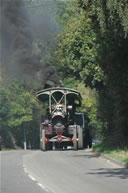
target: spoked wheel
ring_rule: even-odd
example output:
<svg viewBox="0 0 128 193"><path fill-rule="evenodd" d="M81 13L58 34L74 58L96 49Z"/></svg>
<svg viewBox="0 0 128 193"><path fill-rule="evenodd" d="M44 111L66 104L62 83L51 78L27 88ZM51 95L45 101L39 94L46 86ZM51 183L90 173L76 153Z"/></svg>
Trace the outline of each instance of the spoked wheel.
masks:
<svg viewBox="0 0 128 193"><path fill-rule="evenodd" d="M41 148L42 151L46 151L45 136L45 129L42 129L42 135Z"/></svg>
<svg viewBox="0 0 128 193"><path fill-rule="evenodd" d="M42 124L40 124L40 149L43 150L42 143Z"/></svg>
<svg viewBox="0 0 128 193"><path fill-rule="evenodd" d="M83 149L83 129L79 126L77 126L78 132L78 149Z"/></svg>
<svg viewBox="0 0 128 193"><path fill-rule="evenodd" d="M73 149L76 150L78 149L77 138L77 125L74 129L73 133L74 141L73 145Z"/></svg>

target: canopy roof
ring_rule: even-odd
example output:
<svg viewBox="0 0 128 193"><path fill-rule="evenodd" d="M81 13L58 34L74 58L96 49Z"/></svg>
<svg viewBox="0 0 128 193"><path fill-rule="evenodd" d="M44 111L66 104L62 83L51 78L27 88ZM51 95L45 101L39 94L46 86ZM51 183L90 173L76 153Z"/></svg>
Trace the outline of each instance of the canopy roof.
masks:
<svg viewBox="0 0 128 193"><path fill-rule="evenodd" d="M39 90L36 94L39 100L43 102L44 102L49 100L49 96L51 95L55 95L53 96L57 99L58 98L60 98L60 96L65 95L67 100L78 100L80 103L81 99L82 99L79 91L67 88L47 88L49 89L44 89L40 91Z"/></svg>

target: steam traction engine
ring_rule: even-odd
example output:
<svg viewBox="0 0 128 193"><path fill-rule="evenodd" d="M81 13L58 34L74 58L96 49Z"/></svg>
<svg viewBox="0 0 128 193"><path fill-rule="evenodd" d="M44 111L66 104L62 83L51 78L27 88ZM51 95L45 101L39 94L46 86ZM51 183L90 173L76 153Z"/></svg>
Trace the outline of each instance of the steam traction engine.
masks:
<svg viewBox="0 0 128 193"><path fill-rule="evenodd" d="M45 102L47 102L47 107L45 116L42 116L40 128L40 146L41 150L45 151L45 150L59 147L63 148L67 148L67 146L73 146L74 150L83 148L83 122L84 116L80 113L76 113L76 108L81 106L81 96L79 92L75 90L64 88L48 88L50 89L45 89L37 92L37 96L40 101L44 103ZM81 117L82 120L79 125L78 117Z"/></svg>

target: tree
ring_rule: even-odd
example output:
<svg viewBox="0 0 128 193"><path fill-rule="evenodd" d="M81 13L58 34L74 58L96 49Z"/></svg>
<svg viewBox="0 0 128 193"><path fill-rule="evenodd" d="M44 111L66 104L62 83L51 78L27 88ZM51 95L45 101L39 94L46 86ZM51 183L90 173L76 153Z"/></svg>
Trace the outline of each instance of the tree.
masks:
<svg viewBox="0 0 128 193"><path fill-rule="evenodd" d="M107 1L103 0L94 1L90 0L78 0L79 6L82 7L85 12L92 21L93 25L92 26L96 32L97 36L97 40L99 43L99 47L97 51L98 52L97 59L99 65L103 71L105 76L105 85L104 94L100 96L105 96L108 101L109 98L109 105L111 105L111 101L115 102L112 106L114 107L112 111L111 107L107 113L112 114L113 119L109 120L107 124L108 126L107 133L110 138L110 133L114 140L113 140L116 145L128 145L128 129L127 131L128 123L127 117L128 115L128 103L126 99L128 96L128 81L127 77L128 71L128 65L127 67L128 59L127 55L128 45L128 40L127 36L128 32L128 2L122 0L118 1L108 0ZM104 95L107 91L107 97ZM110 129L113 125L114 129L112 128Z"/></svg>
<svg viewBox="0 0 128 193"><path fill-rule="evenodd" d="M0 87L0 108L1 106L0 111L0 136L2 137L2 141L4 144L7 138L8 138L9 141L8 130L8 120L10 116L9 117L10 111L10 101L8 95L8 94L5 88L2 88L1 84Z"/></svg>
<svg viewBox="0 0 128 193"><path fill-rule="evenodd" d="M97 53L96 51L99 45L97 44L96 40L96 36L95 32L91 29L91 24L89 19L85 17L84 13L82 11L78 14L77 14L75 18L71 18L60 34L59 34L56 45L49 59L56 66L58 73L61 77L62 79L68 75L68 76L72 77L76 77L77 80L82 80L85 84L86 85L92 87L97 87L99 90L101 86L102 88L103 71L102 70L96 61Z"/></svg>
<svg viewBox="0 0 128 193"><path fill-rule="evenodd" d="M35 148L39 147L39 129L41 109L41 106L34 95L33 95L32 91L27 88L26 88L24 84L20 82L14 82L5 87L1 86L0 89L0 104L2 108L0 110L0 132L3 139L3 145L6 147L10 148L23 147L24 136L24 132L26 129L27 142L27 146L30 146L31 148Z"/></svg>
<svg viewBox="0 0 128 193"><path fill-rule="evenodd" d="M98 114L99 118L102 122L104 138L111 138L114 145L128 145L128 122L127 118L128 114L128 104L127 100L128 96L128 81L127 77L128 71L128 65L127 67L128 59L127 53L128 47L128 40L127 36L128 30L128 22L126 21L128 18L128 5L127 1L99 0L80 0L76 1L65 1L67 14L65 18L66 13L61 15L60 19L63 25L62 30L58 37L56 45L52 53L51 60L56 67L61 78L64 79L68 76L68 80L80 81L84 82L85 86L88 86L97 90L99 94L98 101L99 99ZM75 6L76 14L73 13L73 17L69 15L74 9L74 2L76 2ZM59 12L63 13L63 10Z"/></svg>

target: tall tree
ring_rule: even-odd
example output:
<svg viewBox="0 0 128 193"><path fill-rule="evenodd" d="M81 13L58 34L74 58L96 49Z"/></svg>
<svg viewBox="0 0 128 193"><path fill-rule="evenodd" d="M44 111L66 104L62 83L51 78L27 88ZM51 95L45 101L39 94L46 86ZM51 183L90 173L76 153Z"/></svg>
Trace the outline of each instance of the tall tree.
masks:
<svg viewBox="0 0 128 193"><path fill-rule="evenodd" d="M56 67L58 72L62 79L68 76L70 77L74 77L78 80L82 80L85 84L86 85L92 87L90 88L97 87L98 90L102 87L103 81L102 82L103 76L103 72L96 60L97 54L97 49L99 46L96 41L96 33L92 30L91 25L91 21L84 15L83 11L78 9L77 12L76 16L73 18L71 17L66 24L63 25L65 26L62 31L58 36L57 42L55 47L52 52L52 54L49 59Z"/></svg>
<svg viewBox="0 0 128 193"><path fill-rule="evenodd" d="M92 21L93 25L92 24L93 28L96 32L97 36L97 41L99 42L98 55L97 60L105 75L105 83L106 87L105 89L109 98L109 95L111 99L114 103L113 108L114 106L113 113L113 120L111 120L111 124L107 124L114 127L113 131L113 135L112 135L115 140L115 144L123 144L128 145L128 118L127 120L128 112L128 104L127 100L128 96L128 66L127 67L128 59L127 53L128 47L128 2L125 0L106 0L108 1L102 0L78 0L79 6L82 7L85 12ZM111 131L109 127L107 131ZM112 112L112 109L107 112ZM110 104L111 106L111 101Z"/></svg>

